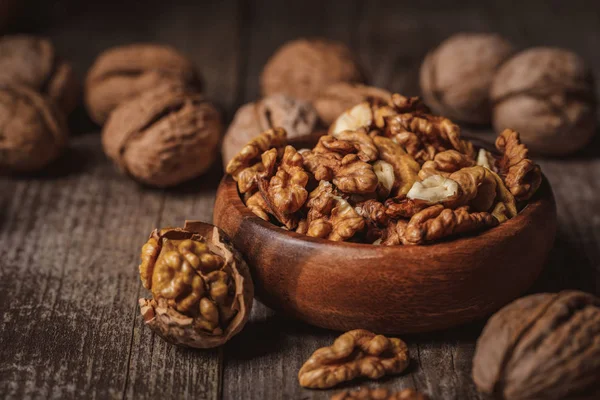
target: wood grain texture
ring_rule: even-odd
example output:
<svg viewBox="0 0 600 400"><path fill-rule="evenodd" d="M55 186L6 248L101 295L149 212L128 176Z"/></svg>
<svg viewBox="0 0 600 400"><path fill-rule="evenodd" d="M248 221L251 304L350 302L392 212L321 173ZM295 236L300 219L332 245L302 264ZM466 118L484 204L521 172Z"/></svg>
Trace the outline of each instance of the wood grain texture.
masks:
<svg viewBox="0 0 600 400"><path fill-rule="evenodd" d="M325 399L338 390L314 391L300 388L295 377L299 368L316 348L330 344L338 334L299 323L257 304L246 328L220 351L190 351L168 346L142 325L136 299L144 294L137 276L138 250L154 226L181 225L185 218L211 220L214 194L222 172L217 165L204 177L166 192L141 187L117 173L101 152L97 134L79 134L96 130L81 108L70 121L74 137L70 151L44 175L27 178L0 178L0 398L132 398ZM373 83L411 95L418 94L418 71L423 55L450 34L460 31L498 31L519 46L553 45L569 47L583 56L600 78L600 12L597 1L465 1L349 1L320 0L297 3L271 1L177 2L177 6L156 0L141 3L124 0L115 5L110 2L66 0L39 2L22 20L23 29L51 36L60 52L73 61L76 72L82 78L98 53L113 45L139 41L159 41L172 44L190 55L205 77L207 94L231 116L237 106L258 97L258 76L269 55L287 40L302 36L324 36L343 41L356 50ZM538 159L554 190L558 211L559 235L543 274L531 291L577 288L600 294L600 143L598 139L578 155L564 159ZM358 382L347 387L363 384L401 389L409 386L430 394L433 399L479 399L469 376L474 344L484 321L437 333L405 336L413 360L406 374L376 382ZM469 131L491 138L490 130L467 127Z"/></svg>

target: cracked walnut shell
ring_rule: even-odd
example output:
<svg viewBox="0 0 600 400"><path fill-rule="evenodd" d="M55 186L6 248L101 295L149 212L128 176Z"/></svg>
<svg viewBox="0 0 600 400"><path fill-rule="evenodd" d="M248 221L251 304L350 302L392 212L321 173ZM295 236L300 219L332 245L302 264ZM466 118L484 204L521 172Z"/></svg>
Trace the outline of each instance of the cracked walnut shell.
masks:
<svg viewBox="0 0 600 400"><path fill-rule="evenodd" d="M67 145L68 133L63 113L54 106L52 102L28 87L17 85L0 84L0 172L9 172L20 173L40 170L58 157Z"/></svg>
<svg viewBox="0 0 600 400"><path fill-rule="evenodd" d="M71 65L59 57L52 43L47 38L23 35L13 35L0 38L0 82L8 84L17 84L26 86L48 97L67 115L76 107L79 95L79 84Z"/></svg>
<svg viewBox="0 0 600 400"><path fill-rule="evenodd" d="M232 246L224 233L212 225L199 222L186 222L186 228L169 228L153 231L149 239L142 249L139 270L143 286L152 292L152 299L140 299L140 309L146 323L152 330L169 342L179 345L198 348L208 348L222 345L242 329L249 316L253 300L253 286L248 267L240 255Z"/></svg>
<svg viewBox="0 0 600 400"><path fill-rule="evenodd" d="M344 382L363 377L374 379L379 379L385 375L400 374L406 369L409 363L408 349L405 343L397 338L390 338L360 329L345 333L336 339L333 345L316 350L300 369L298 376L300 385L309 388L329 388Z"/></svg>
<svg viewBox="0 0 600 400"><path fill-rule="evenodd" d="M559 293L540 293L521 298L504 307L490 318L477 342L473 365L473 378L478 389L494 398L510 400L524 400L545 399L552 400L575 399L599 399L600 392L600 298L580 291L564 291Z"/></svg>
<svg viewBox="0 0 600 400"><path fill-rule="evenodd" d="M200 95L190 91L178 84L165 84L145 92L138 97L121 104L111 115L102 132L102 141L105 152L123 172L145 184L160 187L172 186L198 176L207 170L215 159L222 131L221 116L215 107Z"/></svg>
<svg viewBox="0 0 600 400"><path fill-rule="evenodd" d="M264 67L260 78L261 92L265 96L277 93L283 93L299 99L310 101L315 100L323 88L331 84L339 82L364 82L364 77L350 49L341 43L322 39L301 39L287 42L273 54Z"/></svg>
<svg viewBox="0 0 600 400"><path fill-rule="evenodd" d="M99 124L103 124L117 106L135 97L148 90L163 84L179 84L199 89L200 85L200 79L191 62L188 58L170 46L154 44L133 44L111 48L100 54L89 71L85 83L85 101L87 109L92 119Z"/></svg>

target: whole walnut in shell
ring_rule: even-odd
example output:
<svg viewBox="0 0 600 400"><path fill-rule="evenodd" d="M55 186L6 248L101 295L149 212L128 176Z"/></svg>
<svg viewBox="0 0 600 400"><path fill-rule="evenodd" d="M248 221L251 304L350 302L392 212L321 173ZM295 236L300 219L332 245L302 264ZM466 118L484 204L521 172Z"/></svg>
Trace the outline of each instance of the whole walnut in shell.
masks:
<svg viewBox="0 0 600 400"><path fill-rule="evenodd" d="M85 84L85 100L88 111L92 119L99 124L104 123L110 114L119 104L130 99L147 90L165 83L180 83L197 88L201 85L199 77L189 59L172 47L155 44L134 44L110 49L104 52L98 57L88 73Z"/></svg>
<svg viewBox="0 0 600 400"><path fill-rule="evenodd" d="M39 170L58 157L67 144L68 133L63 113L42 95L27 87L19 85L9 85L0 83L0 172L28 172Z"/></svg>
<svg viewBox="0 0 600 400"><path fill-rule="evenodd" d="M297 98L311 101L315 99L324 87L337 82L364 82L362 71L350 49L341 43L322 39L299 39L285 44L274 53L265 65L261 75L261 89L264 96L276 93L284 93Z"/></svg>
<svg viewBox="0 0 600 400"><path fill-rule="evenodd" d="M79 94L79 84L70 64L59 57L52 43L46 38L23 35L15 35L13 36L5 36L0 39L0 82L8 84L19 84L27 86L47 96L54 101L61 110L68 114L76 107Z"/></svg>
<svg viewBox="0 0 600 400"><path fill-rule="evenodd" d="M588 143L596 132L596 102L592 73L584 61L577 55L564 49L539 47L527 50L515 55L500 68L491 86L491 99L494 104L493 115L493 125L498 132L510 128L520 132L522 141L533 151L549 155L563 155L574 152Z"/></svg>
<svg viewBox="0 0 600 400"><path fill-rule="evenodd" d="M166 84L145 92L139 96L120 105L111 115L102 132L102 141L105 152L124 172L143 183L160 187L172 186L200 175L208 169L216 158L218 145L222 131L221 116L215 107L200 95L189 90L178 84Z"/></svg>
<svg viewBox="0 0 600 400"><path fill-rule="evenodd" d="M311 142L317 139L317 115L311 103L282 94L274 94L259 101L246 104L238 109L224 137L222 145L222 153L224 166L252 139L264 131L278 127L286 130L288 139L291 143L298 142Z"/></svg>
<svg viewBox="0 0 600 400"><path fill-rule="evenodd" d="M426 56L420 71L420 84L423 97L426 103L437 113L453 119L474 123L486 123L490 122L491 108L489 98L489 89L497 69L512 53L513 49L510 43L497 34L475 33L461 33L448 38Z"/></svg>
<svg viewBox="0 0 600 400"><path fill-rule="evenodd" d="M387 104L391 98L391 93L385 89L359 84L355 84L344 82L339 82L328 86L322 91L314 101L313 104L322 122L328 126L334 122L342 113L360 103L367 101L374 104Z"/></svg>
<svg viewBox="0 0 600 400"><path fill-rule="evenodd" d="M479 390L495 398L510 400L523 400L546 399L550 400L583 399L600 399L600 298L587 293L576 291L565 291L558 293L546 293L531 295L517 300L500 310L489 320L478 341L473 362L473 378Z"/></svg>
<svg viewBox="0 0 600 400"><path fill-rule="evenodd" d="M187 221L185 228L167 228L153 231L141 252L140 277L145 288L151 291L153 299L139 299L140 310L147 325L167 341L179 345L198 348L209 348L222 345L243 328L250 314L254 293L253 285L248 266L239 253L231 244L224 232L210 224L194 221Z"/></svg>

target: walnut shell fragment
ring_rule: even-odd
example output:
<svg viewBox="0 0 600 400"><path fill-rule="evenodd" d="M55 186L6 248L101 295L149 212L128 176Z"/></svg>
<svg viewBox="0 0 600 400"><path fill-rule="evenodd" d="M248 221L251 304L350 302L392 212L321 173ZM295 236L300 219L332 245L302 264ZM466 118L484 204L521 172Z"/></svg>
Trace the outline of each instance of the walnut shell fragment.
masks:
<svg viewBox="0 0 600 400"><path fill-rule="evenodd" d="M142 248L140 269L140 276L144 287L152 292L152 299L139 299L140 310L146 324L156 333L170 343L195 348L208 348L220 346L241 331L249 316L253 301L254 289L248 267L239 253L233 247L224 232L209 224L192 221L186 223L185 228L169 228L153 231L148 241Z"/></svg>
<svg viewBox="0 0 600 400"><path fill-rule="evenodd" d="M330 400L428 400L427 396L417 392L412 389L407 389L397 392L392 392L385 388L371 388L363 387L356 391L346 390L336 394L330 397Z"/></svg>
<svg viewBox="0 0 600 400"><path fill-rule="evenodd" d="M287 133L287 137L290 142L307 142L313 145L317 138L317 115L315 110L309 102L296 99L280 93L269 96L259 101L246 104L238 109L223 139L222 152L224 166L252 139L264 131L279 127L284 129Z"/></svg>
<svg viewBox="0 0 600 400"><path fill-rule="evenodd" d="M298 375L300 385L309 388L330 388L340 383L352 380L359 377L364 377L377 380L387 374L398 374L404 371L409 363L408 348L402 340L395 338L390 338L360 329L347 332L336 339L332 346L320 348L307 360L301 368Z"/></svg>
<svg viewBox="0 0 600 400"><path fill-rule="evenodd" d="M509 400L560 399L599 399L600 392L600 298L588 293L576 291L564 291L559 293L540 293L521 298L504 307L490 318L478 340L473 363L473 378L479 390L496 398Z"/></svg>
<svg viewBox="0 0 600 400"><path fill-rule="evenodd" d="M0 82L8 84L18 84L26 86L48 97L67 115L76 107L78 100L80 87L72 67L69 63L60 58L51 42L47 38L23 35L13 35L0 38Z"/></svg>
<svg viewBox="0 0 600 400"><path fill-rule="evenodd" d="M190 60L175 49L169 46L154 44L134 44L112 48L100 54L89 71L85 83L85 102L91 118L98 124L103 124L108 118L111 112L119 105L137 96L145 91L166 83L177 83L199 89L201 85L199 76Z"/></svg>
<svg viewBox="0 0 600 400"><path fill-rule="evenodd" d="M304 100L313 101L324 87L337 82L364 82L364 77L350 49L341 43L322 39L301 39L287 42L273 54L266 64L261 74L260 81L262 94L266 96L276 93L283 93Z"/></svg>
<svg viewBox="0 0 600 400"><path fill-rule="evenodd" d="M179 84L165 84L145 92L138 97L121 104L111 115L102 131L102 141L105 152L120 169L132 177L146 184L161 187L173 186L200 175L211 166L217 155L217 148L222 131L221 115L214 106L200 95L187 89Z"/></svg>
<svg viewBox="0 0 600 400"><path fill-rule="evenodd" d="M0 172L12 172L16 173L31 172L39 170L57 158L65 148L68 140L68 132L63 113L41 95L29 88L21 85L0 84Z"/></svg>

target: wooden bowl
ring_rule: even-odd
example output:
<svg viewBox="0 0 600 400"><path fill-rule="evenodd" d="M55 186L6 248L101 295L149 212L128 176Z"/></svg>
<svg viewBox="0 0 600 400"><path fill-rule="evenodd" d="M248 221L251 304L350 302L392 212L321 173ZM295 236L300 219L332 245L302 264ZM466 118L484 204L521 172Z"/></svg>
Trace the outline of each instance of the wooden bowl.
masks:
<svg viewBox="0 0 600 400"><path fill-rule="evenodd" d="M255 216L242 202L233 179L228 176L222 180L218 190L214 212L214 224L223 229L232 239L235 246L245 257L251 269L258 299L270 307L317 326L343 331L358 328L368 329L378 333L394 334L431 331L450 327L488 315L522 294L537 278L554 241L556 226L556 209L552 191L546 179L532 200L516 217L496 227L474 236L458 238L437 244L418 246L376 246L368 244L337 242L302 235L282 229Z"/></svg>

